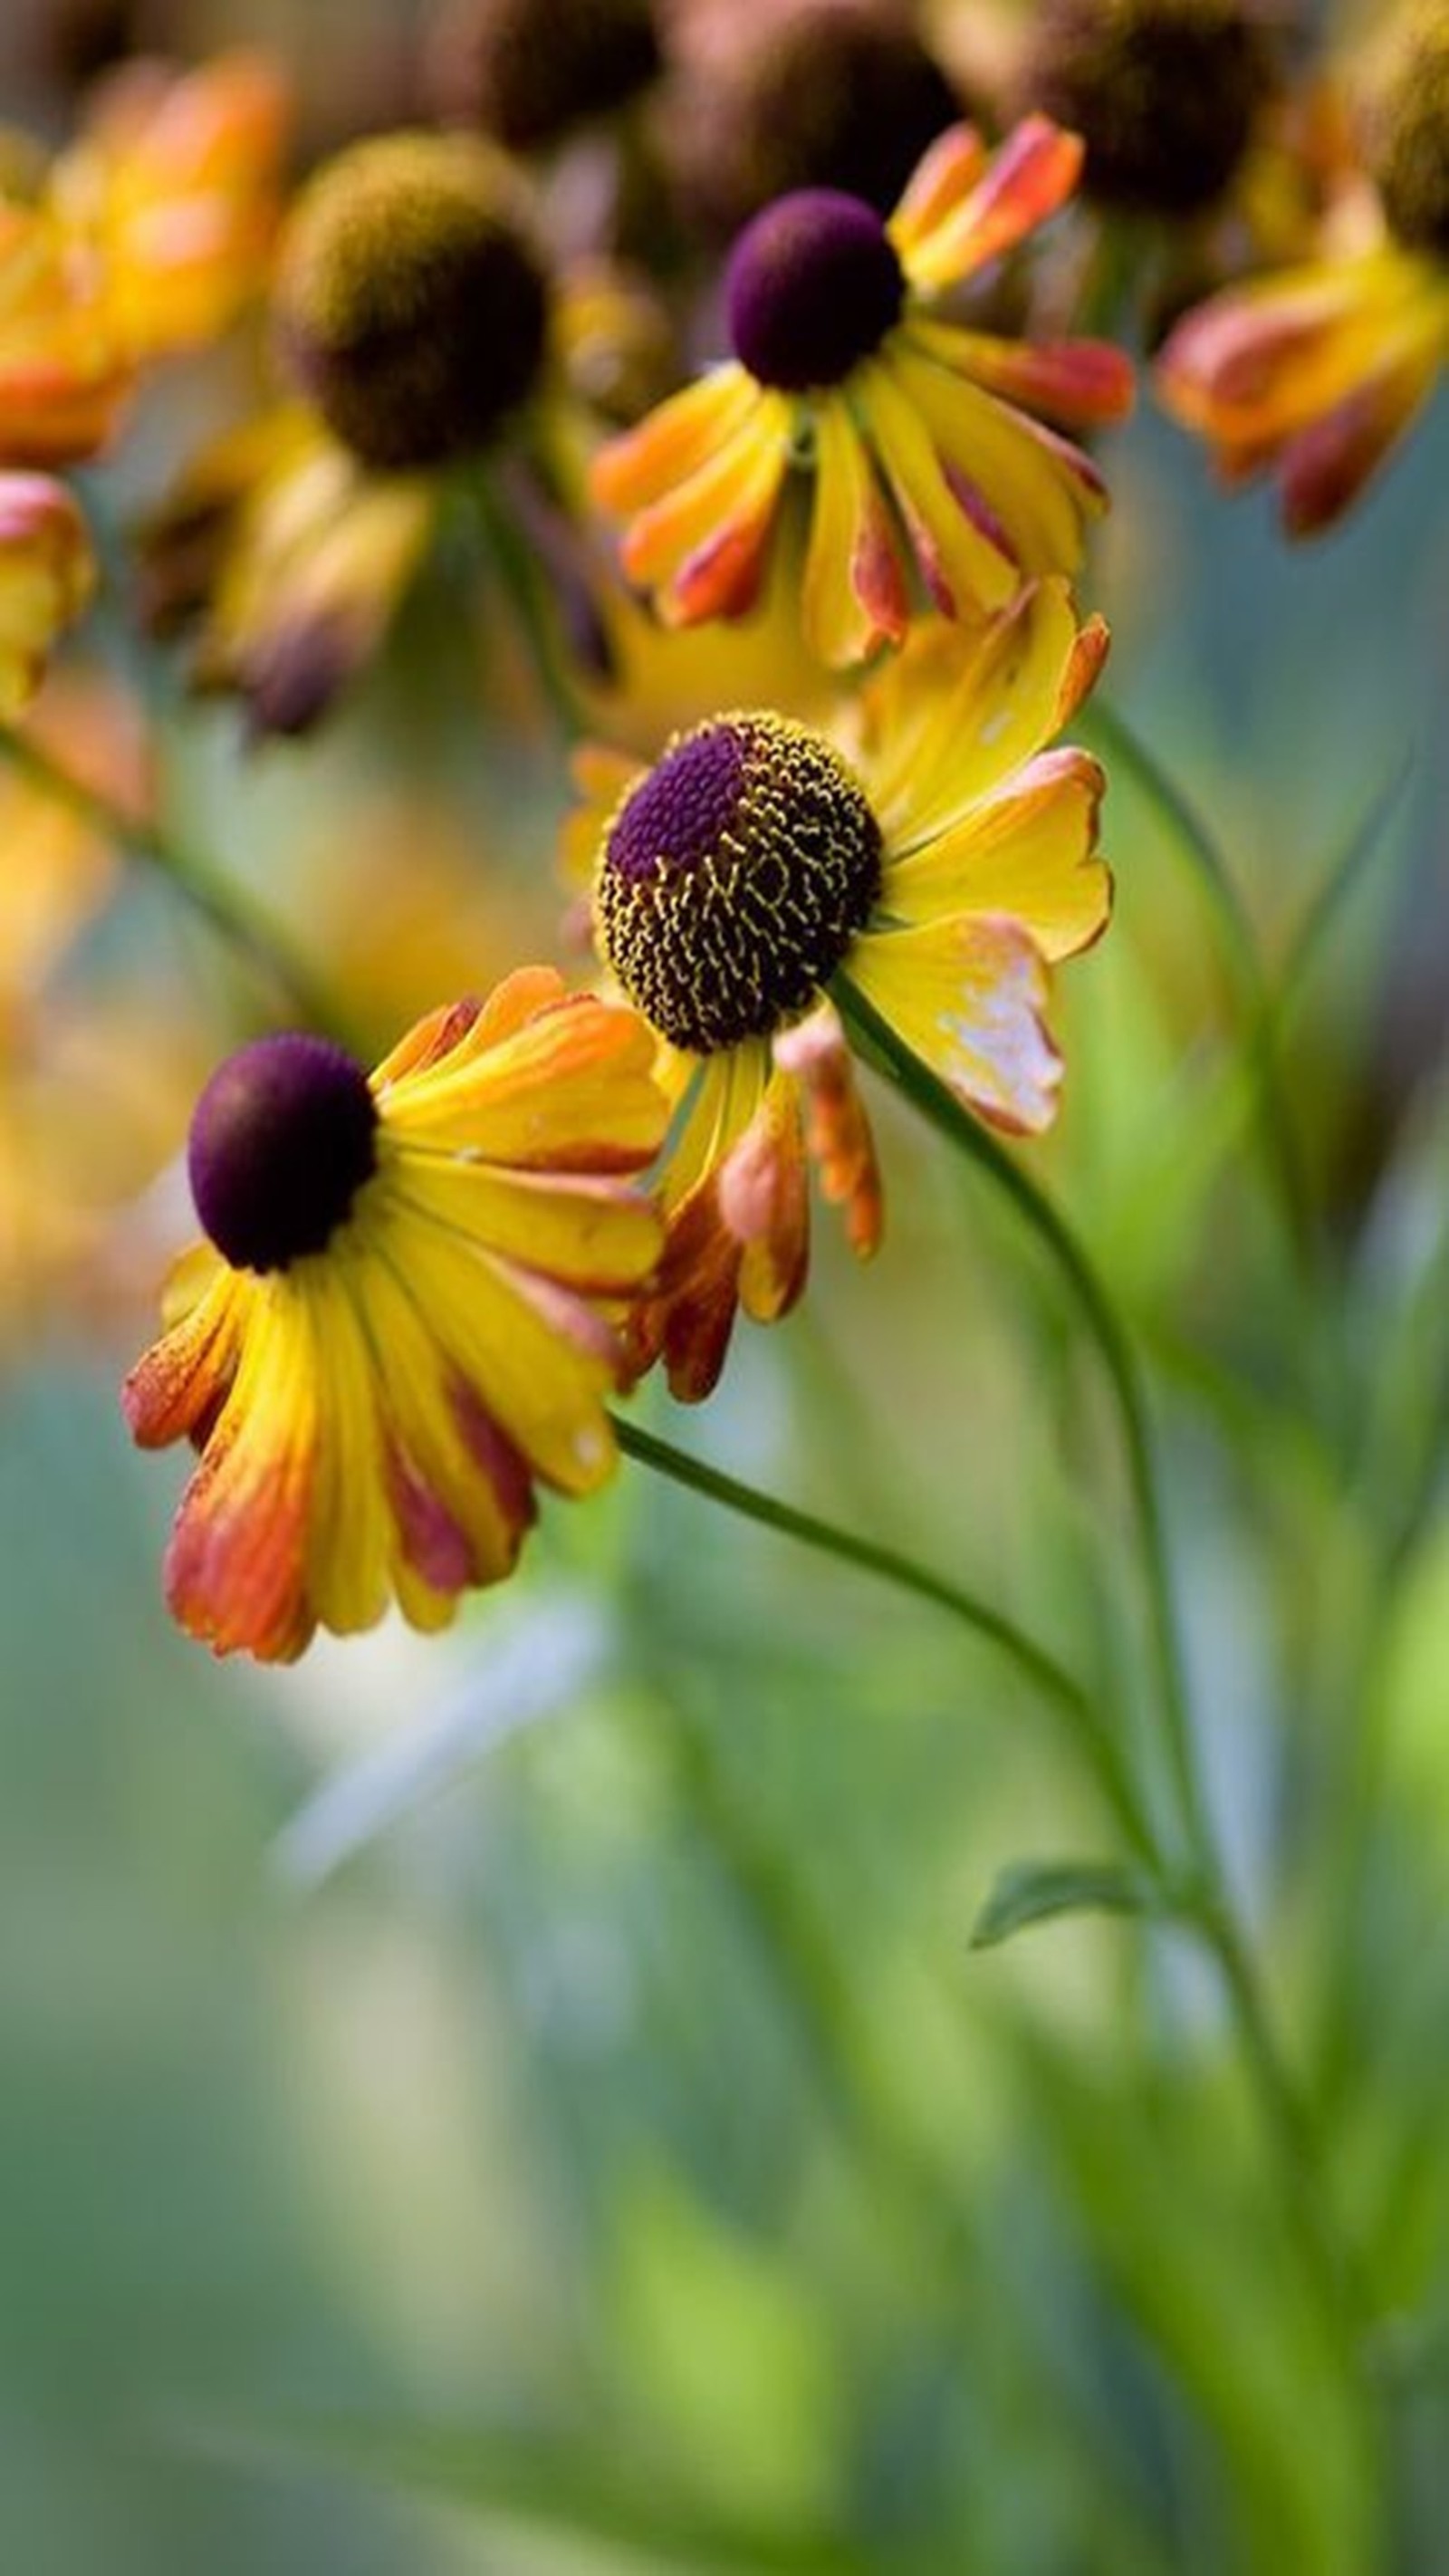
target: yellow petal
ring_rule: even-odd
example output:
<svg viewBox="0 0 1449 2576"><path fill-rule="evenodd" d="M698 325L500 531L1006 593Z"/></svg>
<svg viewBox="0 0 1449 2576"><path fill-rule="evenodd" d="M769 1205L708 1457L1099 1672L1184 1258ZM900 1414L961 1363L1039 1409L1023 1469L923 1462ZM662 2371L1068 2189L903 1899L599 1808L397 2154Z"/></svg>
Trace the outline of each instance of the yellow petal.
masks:
<svg viewBox="0 0 1449 2576"><path fill-rule="evenodd" d="M906 861L887 864L881 907L893 918L919 924L966 912L1009 917L1026 928L1045 957L1054 961L1082 950L1100 935L1110 915L1111 879L1095 852L1097 810L1105 782L1099 766L1083 751L1065 749L1041 754L1008 785Z"/></svg>
<svg viewBox="0 0 1449 2576"><path fill-rule="evenodd" d="M802 597L802 625L811 648L830 668L841 668L867 657L883 640L899 644L907 628L908 608L903 576L886 506L875 482L868 452L844 402L826 399L815 419L815 483Z"/></svg>
<svg viewBox="0 0 1449 2576"><path fill-rule="evenodd" d="M858 400L890 488L904 520L924 581L938 607L948 616L969 616L1003 606L1019 587L1019 569L1006 553L974 522L948 481L928 427L902 388L893 354L890 362L872 361L857 371Z"/></svg>
<svg viewBox="0 0 1449 2576"><path fill-rule="evenodd" d="M867 764L872 800L893 858L905 857L941 834L1043 747L1084 695L1105 653L1105 630L1096 620L1079 629L1068 585L1058 580L1032 585L983 631L968 655L949 631L923 629L869 684L863 701L870 748Z"/></svg>
<svg viewBox="0 0 1449 2576"><path fill-rule="evenodd" d="M850 951L848 979L955 1095L993 1124L1014 1132L1038 1132L1052 1123L1062 1064L1043 1021L1049 990L1045 966L1033 941L1015 922L992 917L955 917L934 924L865 936Z"/></svg>

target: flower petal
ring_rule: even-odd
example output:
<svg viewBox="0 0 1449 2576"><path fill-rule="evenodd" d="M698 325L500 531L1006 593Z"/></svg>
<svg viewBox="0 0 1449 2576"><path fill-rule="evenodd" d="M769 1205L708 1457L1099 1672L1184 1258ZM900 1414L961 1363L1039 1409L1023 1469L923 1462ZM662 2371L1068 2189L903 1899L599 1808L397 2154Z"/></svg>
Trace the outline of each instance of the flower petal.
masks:
<svg viewBox="0 0 1449 2576"><path fill-rule="evenodd" d="M975 273L1021 240L1060 208L1076 187L1083 159L1083 142L1038 113L1019 123L994 154L987 168L965 195L954 198L942 187L934 221L927 224L910 223L895 235L910 284L926 297Z"/></svg>
<svg viewBox="0 0 1449 2576"><path fill-rule="evenodd" d="M1091 339L1040 341L1011 340L936 320L924 314L910 314L901 327L910 345L941 367L1015 404L1074 427L1119 422L1130 415L1135 401L1135 376L1129 356L1110 342Z"/></svg>
<svg viewBox="0 0 1449 2576"><path fill-rule="evenodd" d="M930 359L919 356L904 335L892 350L888 363L903 395L931 439L945 470L979 491L1024 574L1072 573L1080 563L1086 522L1108 506L1102 478L1084 453L1025 413L953 375Z"/></svg>
<svg viewBox="0 0 1449 2576"><path fill-rule="evenodd" d="M732 362L714 369L661 404L634 428L605 443L593 460L588 477L594 500L613 517L630 517L689 480L747 424L760 403L760 388L744 368Z"/></svg>
<svg viewBox="0 0 1449 2576"><path fill-rule="evenodd" d="M966 911L1008 917L1027 929L1045 957L1053 961L1078 953L1101 935L1111 914L1111 879L1096 853L1097 812L1105 782L1098 764L1083 751L1066 748L1040 753L999 792L976 805L967 817L904 861L888 865L882 892L882 906L894 918L921 924Z"/></svg>
<svg viewBox="0 0 1449 2576"><path fill-rule="evenodd" d="M820 405L815 422L815 482L802 596L802 618L807 641L825 664L838 669L867 657L883 640L899 645L907 629L909 607L896 542L885 503L875 483L868 451L843 401L827 400Z"/></svg>
<svg viewBox="0 0 1449 2576"><path fill-rule="evenodd" d="M496 1041L485 1014L474 1019L443 1059L389 1081L378 1096L383 1117L382 1158L397 1147L466 1153L478 1160L542 1170L632 1171L652 1161L663 1139L669 1108L652 1077L655 1041L633 1012L583 993L554 1000Z"/></svg>
<svg viewBox="0 0 1449 2576"><path fill-rule="evenodd" d="M939 922L862 937L851 950L847 977L958 1098L994 1125L1012 1132L1038 1133L1051 1123L1056 1110L1062 1063L1043 1021L1048 995L1047 972L1035 943L1015 921L988 916L956 916Z"/></svg>
<svg viewBox="0 0 1449 2576"><path fill-rule="evenodd" d="M956 617L1004 606L1020 585L1020 572L1003 545L974 521L959 490L948 479L930 433L898 379L894 357L889 364L872 360L858 371L858 398L887 480L899 508L926 585L944 615Z"/></svg>
<svg viewBox="0 0 1449 2576"><path fill-rule="evenodd" d="M967 657L949 631L922 630L869 682L864 698L872 795L892 859L903 859L940 836L1049 742L1085 696L1106 654L1106 628L1095 618L1079 628L1068 584L1054 579L1031 585L984 630Z"/></svg>

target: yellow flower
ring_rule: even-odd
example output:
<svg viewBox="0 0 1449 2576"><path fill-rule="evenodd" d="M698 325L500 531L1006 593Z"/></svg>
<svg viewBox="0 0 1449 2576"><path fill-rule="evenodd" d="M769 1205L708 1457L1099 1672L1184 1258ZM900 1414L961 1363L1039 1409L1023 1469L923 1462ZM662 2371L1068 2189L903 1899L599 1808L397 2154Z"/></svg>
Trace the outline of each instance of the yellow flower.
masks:
<svg viewBox="0 0 1449 2576"><path fill-rule="evenodd" d="M267 1661L295 1658L319 1625L344 1633L374 1624L392 1596L414 1626L446 1625L462 1590L506 1576L534 1513L534 1481L582 1495L607 1479L616 1455L604 1399L623 1377L622 1347L599 1302L635 1293L658 1257L658 1219L627 1179L656 1155L668 1109L651 1076L652 1042L631 1013L565 989L552 971L517 972L487 1001L442 1008L418 1024L369 1078L343 1050L309 1036L264 1037L225 1062L201 1096L188 1155L194 1194L211 1243L184 1257L173 1279L166 1334L129 1376L123 1398L133 1436L148 1447L190 1436L202 1451L167 1550L166 1595L178 1623L221 1653L241 1648Z"/></svg>
<svg viewBox="0 0 1449 2576"><path fill-rule="evenodd" d="M663 1350L674 1392L692 1400L709 1392L722 1364L737 1304L761 1322L785 1313L803 1288L808 1250L807 1146L861 1253L878 1240L882 1210L874 1154L831 996L863 998L971 1110L1006 1131L1036 1133L1054 1118L1062 1063L1045 1025L1050 967L1093 943L1109 919L1110 879L1095 850L1101 771L1083 750L1046 747L1091 687L1107 645L1100 620L1079 629L1065 583L1031 585L966 648L950 629L924 629L872 680L837 732L826 732L763 710L724 714L677 734L650 771L594 748L581 757L581 780L597 811L594 919L602 960L660 1038L659 1077L678 1110L662 1185L670 1232L657 1289L638 1322L642 1358Z"/></svg>
<svg viewBox="0 0 1449 2576"><path fill-rule="evenodd" d="M261 56L238 51L189 72L147 59L126 65L100 86L81 135L57 160L48 179L47 202L68 237L95 265L112 327L132 361L148 360L211 340L262 285L277 219L279 166L288 118L287 92L277 71Z"/></svg>
<svg viewBox="0 0 1449 2576"><path fill-rule="evenodd" d="M1154 379L1158 397L1173 417L1208 440L1220 476L1232 486L1269 471L1278 483L1284 528L1296 538L1318 533L1341 518L1423 408L1449 356L1449 264L1384 239L1370 248L1313 261L1219 293L1185 317L1166 340Z"/></svg>
<svg viewBox="0 0 1449 2576"><path fill-rule="evenodd" d="M569 478L569 360L597 372L604 296L593 274L583 288L588 325L577 337L569 282L550 276L534 243L517 173L492 146L462 135L404 132L365 139L322 167L296 202L284 233L272 293L273 336L296 397L226 433L197 456L149 532L145 548L150 618L158 629L200 618L195 677L203 687L239 690L259 731L300 732L312 723L377 647L434 538L457 477L505 463L513 479L508 502L530 531L560 537L550 495Z"/></svg>
<svg viewBox="0 0 1449 2576"><path fill-rule="evenodd" d="M1219 472L1233 485L1266 471L1278 481L1284 525L1291 536L1310 536L1340 519L1424 407L1449 355L1449 24L1437 0L1410 0L1362 87L1358 194L1344 193L1326 215L1319 254L1245 285L1226 289L1186 315L1166 341L1156 372L1156 391L1170 414L1209 440Z"/></svg>
<svg viewBox="0 0 1449 2576"><path fill-rule="evenodd" d="M46 475L0 471L0 718L11 720L22 710L40 680L51 645L62 628L78 616L88 600L94 579L94 563L80 510L66 489Z"/></svg>
<svg viewBox="0 0 1449 2576"><path fill-rule="evenodd" d="M944 615L983 614L1005 606L1025 578L1075 569L1088 520L1105 506L1105 490L1090 460L1020 405L1076 425L1119 418L1131 407L1131 370L1122 354L1099 341L1014 342L941 319L932 310L944 293L997 259L1063 205L1079 176L1081 144L1042 117L1028 118L990 160L973 128L958 124L932 145L886 224L864 200L826 188L795 191L764 209L739 236L727 265L726 300L733 355L599 453L592 478L601 507L627 520L623 566L671 625L738 615L754 601L794 466L809 473L813 500L800 606L809 645L830 666L844 666L905 635L911 611L905 554Z"/></svg>
<svg viewBox="0 0 1449 2576"><path fill-rule="evenodd" d="M210 338L259 284L274 221L276 172L283 118L280 85L264 63L236 55L198 72L177 75L156 64L133 64L103 88L87 129L53 164L34 205L0 197L0 458L9 463L48 465L85 460L112 436L142 363Z"/></svg>
<svg viewBox="0 0 1449 2576"><path fill-rule="evenodd" d="M93 456L110 435L133 382L133 370L95 264L48 209L0 199L0 459L9 464L50 466Z"/></svg>

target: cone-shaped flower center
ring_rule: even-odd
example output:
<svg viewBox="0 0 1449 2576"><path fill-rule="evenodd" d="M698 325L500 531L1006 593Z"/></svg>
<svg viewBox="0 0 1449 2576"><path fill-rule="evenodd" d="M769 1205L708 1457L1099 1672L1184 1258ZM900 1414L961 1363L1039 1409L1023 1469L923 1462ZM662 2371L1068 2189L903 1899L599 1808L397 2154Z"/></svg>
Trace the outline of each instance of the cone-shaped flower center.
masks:
<svg viewBox="0 0 1449 2576"><path fill-rule="evenodd" d="M906 290L901 264L880 217L864 200L833 189L803 189L776 200L746 226L731 250L725 282L728 327L734 354L760 383L790 392L836 384L877 347L899 318Z"/></svg>
<svg viewBox="0 0 1449 2576"><path fill-rule="evenodd" d="M1421 0L1401 14L1386 40L1378 78L1370 81L1365 112L1366 153L1390 224L1398 238L1411 247L1449 256L1449 22L1440 0Z"/></svg>
<svg viewBox="0 0 1449 2576"><path fill-rule="evenodd" d="M484 143L461 136L403 133L365 140L326 165L301 196L284 242L275 291L275 317L283 362L341 441L367 464L383 471L433 467L487 446L507 414L532 391L540 371L548 319L544 274L519 227L507 165Z"/></svg>
<svg viewBox="0 0 1449 2576"><path fill-rule="evenodd" d="M263 1272L285 1269L297 1257L321 1251L350 1212L358 1190L375 1169L376 1110L364 1071L342 1048L308 1034L286 1034L259 1039L226 1059L204 1089L192 1119L187 1164L200 1223L231 1265Z"/></svg>
<svg viewBox="0 0 1449 2576"><path fill-rule="evenodd" d="M835 747L806 728L771 713L752 713L713 719L676 739L653 770L628 793L608 831L596 889L596 916L601 952L632 1001L657 1030L679 1047L706 1055L776 1031L809 1009L870 914L881 881L881 832L862 788Z"/></svg>

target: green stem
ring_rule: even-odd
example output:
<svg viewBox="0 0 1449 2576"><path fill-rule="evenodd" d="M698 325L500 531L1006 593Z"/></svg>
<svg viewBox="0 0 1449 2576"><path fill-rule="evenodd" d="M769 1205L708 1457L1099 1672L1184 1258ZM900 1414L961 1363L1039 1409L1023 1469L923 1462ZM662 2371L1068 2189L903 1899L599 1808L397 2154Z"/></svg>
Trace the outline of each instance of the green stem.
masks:
<svg viewBox="0 0 1449 2576"><path fill-rule="evenodd" d="M1258 951L1254 929L1227 863L1205 821L1166 769L1116 709L1099 700L1082 720L1089 735L1094 732L1105 753L1129 771L1198 879L1218 922L1223 956L1232 981L1256 1101L1263 1152L1296 1266L1304 1282L1312 1281L1318 1250L1310 1193L1289 1105L1278 1040L1278 1019Z"/></svg>
<svg viewBox="0 0 1449 2576"><path fill-rule="evenodd" d="M1179 1656L1164 1527L1142 1383L1127 1332L1096 1270L1063 1217L987 1129L946 1090L864 998L842 978L834 990L838 1007L873 1060L943 1136L990 1177L1047 1248L1070 1288L1094 1340L1117 1402L1141 1543L1165 1735L1187 1849L1186 1870L1152 1850L1154 1874L1168 1883L1196 1886L1202 1893L1188 1908L1195 1928L1217 1964L1250 2077L1282 2167L1293 2224L1349 2351L1345 2268L1322 2206L1314 2144L1306 2115L1273 2033L1254 1962L1226 1893L1222 1865L1200 1782Z"/></svg>
<svg viewBox="0 0 1449 2576"><path fill-rule="evenodd" d="M1141 1546L1159 1693L1165 1722L1166 1748L1194 1861L1210 1842L1193 1753L1170 1582L1165 1531L1148 1429L1145 1398L1136 1359L1119 1316L1086 1253L1065 1220L987 1128L945 1089L859 992L843 979L834 990L839 1009L880 1069L945 1138L983 1169L1045 1245L1070 1287L1097 1346L1116 1399Z"/></svg>
<svg viewBox="0 0 1449 2576"><path fill-rule="evenodd" d="M58 764L36 739L0 722L0 755L43 795L61 805L91 830L165 876L201 916L287 996L312 1028L335 1036L341 1034L342 1016L280 926L248 891L201 854L179 845L158 824L115 805Z"/></svg>
<svg viewBox="0 0 1449 2576"><path fill-rule="evenodd" d="M1090 1748L1103 1788L1134 1846L1157 1872L1158 1856L1154 1839L1116 1744L1081 1686L1036 1640L996 1608L895 1551L842 1530L742 1482L676 1448L633 1423L616 1416L613 1423L621 1450L633 1460L734 1512L946 1610L1003 1653L1042 1697L1049 1701Z"/></svg>

